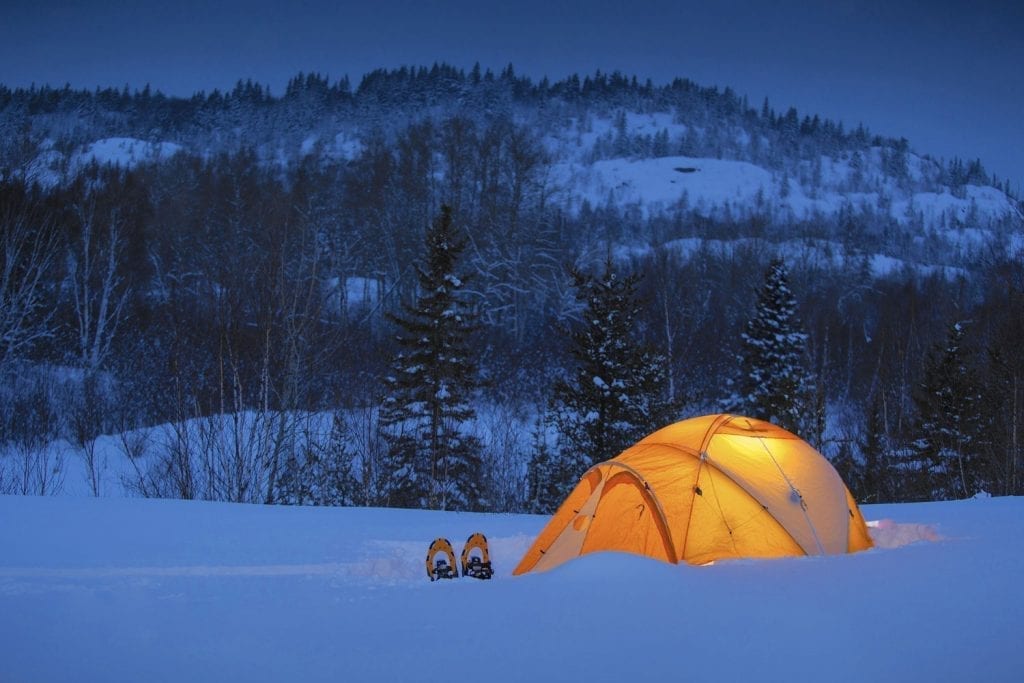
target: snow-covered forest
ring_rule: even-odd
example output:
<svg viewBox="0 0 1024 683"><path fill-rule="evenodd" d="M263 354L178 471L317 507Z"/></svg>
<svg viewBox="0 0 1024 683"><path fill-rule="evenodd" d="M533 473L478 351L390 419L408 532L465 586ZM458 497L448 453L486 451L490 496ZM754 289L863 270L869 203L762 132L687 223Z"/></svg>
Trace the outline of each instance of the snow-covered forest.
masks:
<svg viewBox="0 0 1024 683"><path fill-rule="evenodd" d="M583 470L671 420L724 409L771 419L802 435L831 459L860 501L873 503L1023 493L1021 426L1024 417L1024 216L1019 200L977 160L936 160L904 139L893 139L681 79L659 86L615 73L536 82L514 74L438 66L368 73L358 84L299 74L279 96L252 82L186 99L126 90L0 89L0 445L0 492L57 493L68 486L103 493L99 458L118 457L118 486L136 495L255 502L402 506L499 511L548 511Z"/></svg>

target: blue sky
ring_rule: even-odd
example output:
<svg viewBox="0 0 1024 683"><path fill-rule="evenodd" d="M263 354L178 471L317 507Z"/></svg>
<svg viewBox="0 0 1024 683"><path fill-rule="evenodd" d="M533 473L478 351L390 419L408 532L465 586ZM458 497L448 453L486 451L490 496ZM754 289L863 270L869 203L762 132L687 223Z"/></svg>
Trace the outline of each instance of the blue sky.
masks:
<svg viewBox="0 0 1024 683"><path fill-rule="evenodd" d="M854 126L861 121L879 134L908 137L914 149L942 157L981 158L988 169L1024 188L1024 78L1024 4L983 0L960 2L915 0L802 2L795 0L615 1L431 2L427 0L383 0L359 3L323 0L194 2L37 0L33 2L0 0L0 82L12 87L45 83L80 87L146 85L177 95L231 86L240 78L253 78L280 94L288 78L300 71L317 71L336 78L347 74L355 83L372 68L447 62L469 69L475 61L496 71L511 62L520 74L557 79L573 73L617 70L662 84L679 75L706 85L730 86L758 105L766 95L777 110L793 105L802 113L816 113Z"/></svg>

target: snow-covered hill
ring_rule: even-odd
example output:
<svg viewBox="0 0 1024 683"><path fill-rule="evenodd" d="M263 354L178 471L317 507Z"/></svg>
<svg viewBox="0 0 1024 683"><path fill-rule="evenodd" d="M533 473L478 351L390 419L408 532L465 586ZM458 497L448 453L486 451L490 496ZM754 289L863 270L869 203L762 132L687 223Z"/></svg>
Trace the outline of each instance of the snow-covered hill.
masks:
<svg viewBox="0 0 1024 683"><path fill-rule="evenodd" d="M0 130L10 131L0 149L0 176L23 177L49 188L68 182L94 162L128 168L162 163L179 154L213 165L240 153L242 165L257 163L288 186L322 170L329 191L317 204L340 200L349 214L379 197L434 206L444 201L462 207L468 226L529 216L569 215L597 233L602 222L619 225L614 246L632 248L690 236L728 240L767 236L775 243L805 237L834 242L831 252L867 254L877 275L908 265L911 271L963 274L991 256L1003 257L1024 232L1024 212L1006 180L989 175L980 161L935 159L905 139L885 138L809 114L755 107L730 89L707 88L681 78L659 87L617 73L539 83L504 73L468 74L447 65L371 72L354 89L347 79L332 84L318 74L298 75L280 97L249 81L228 92L201 93L188 100L144 92L1 89ZM585 228L568 248L581 255L591 248ZM359 264L360 278L381 264ZM602 218L591 220L587 208L603 210Z"/></svg>
<svg viewBox="0 0 1024 683"><path fill-rule="evenodd" d="M849 188L850 162L821 157L815 187L809 189L787 175L746 161L680 156L645 158L631 156L592 160L594 132L585 138L590 145L575 149L564 140L572 137L572 130L562 130L556 144L549 139L551 165L545 176L552 198L576 214L585 202L593 206L636 207L647 216L680 208L696 210L699 214L714 218L762 215L780 221L808 221L820 216L833 218L842 211L877 210L880 214L904 224L917 219L924 228L943 229L953 226L975 230L974 242L988 244L992 238L988 225L1024 220L1020 206L999 189L989 186L967 185L955 195L949 187L913 192L897 187L872 167L863 183L878 187L874 192L855 191ZM67 155L55 150L52 141L45 140L27 172L30 178L51 187L74 176L93 162L130 169L142 163L160 163L183 151L208 157L211 149L190 150L175 142L116 137L98 139L83 145ZM277 148L262 155L283 166L312 154L335 160L353 160L362 152L357 129L342 128L327 145L312 134L296 149ZM633 116L631 135L642 135L649 125ZM911 154L915 169L930 162ZM604 121L605 135L611 125Z"/></svg>
<svg viewBox="0 0 1024 683"><path fill-rule="evenodd" d="M881 206L881 213L905 224L918 217L925 227L934 228L956 224L981 225L1022 217L1019 208L1002 192L992 187L966 186L962 197L954 196L947 187L940 192L903 192L890 188L887 198L880 192L861 192L843 191L839 188L844 179L843 175L832 176L813 197L798 184L755 164L742 161L674 156L647 159L625 158L602 160L591 163L561 162L552 167L552 175L558 196L571 210L578 211L584 201L593 205L636 206L649 215L680 207L697 209L703 215L721 217L727 211L735 218L752 215L768 215L780 219L810 220L817 216L835 217L842 210L860 211Z"/></svg>
<svg viewBox="0 0 1024 683"><path fill-rule="evenodd" d="M852 556L726 562L710 567L674 566L618 553L589 555L546 574L511 577L511 570L547 518L535 516L487 515L376 509L292 508L160 500L0 497L0 680L16 683L35 681L451 681L469 677L493 682L531 680L602 681L642 679L853 681L1018 681L1017 641L1024 623L1024 592L1019 590L1019 568L1024 565L1024 499L1010 498L863 508L882 547ZM478 529L490 537L497 577L491 581L427 582L422 562L428 542L440 534L460 542Z"/></svg>
<svg viewBox="0 0 1024 683"><path fill-rule="evenodd" d="M763 109L758 113L728 90L720 92L687 82L653 90L598 76L594 83L606 92L582 101L570 95L580 84L570 81L525 98L530 81L482 84L452 70L439 80L422 70L371 73L353 94L346 81L330 98L328 82L299 76L280 100L250 83L226 97L219 93L185 102L136 94L131 107L127 93L16 92L0 119L13 127L28 120L39 136L21 143L36 150L24 173L48 186L68 180L92 161L126 167L166 160L180 151L206 159L222 152L252 149L263 162L283 170L311 157L342 164L359 158L371 140L381 141L428 120L437 132L454 118L481 126L496 115L523 127L545 156L543 179L552 198L573 212L583 204L637 207L648 216L683 205L709 217L757 215L779 221L806 221L850 211L869 210L903 223L919 222L926 228L988 228L997 223L1023 221L1020 205L976 164L933 159L907 142L871 136L863 128L845 133L840 124ZM441 182L448 172L440 149L430 171ZM28 114L37 98L45 98L48 111ZM427 108L414 105L418 97L431 102ZM472 128L458 134L467 140Z"/></svg>
<svg viewBox="0 0 1024 683"><path fill-rule="evenodd" d="M41 152L29 166L26 174L29 179L47 187L52 187L69 180L93 163L103 166L111 165L126 169L132 168L142 163L159 163L167 160L185 149L175 142L150 142L128 137L114 137L98 139L82 146L69 155L64 154L55 149L52 140L47 139L40 146Z"/></svg>
<svg viewBox="0 0 1024 683"><path fill-rule="evenodd" d="M764 198L775 194L775 184L771 172L747 162L683 157L663 157L651 159L637 159L623 158L597 161L589 164L561 163L553 167L553 175L564 194L563 200L576 211L584 200L597 207L604 204L622 205L637 204L650 214L669 209L681 202L710 212L729 205L753 208L759 194Z"/></svg>

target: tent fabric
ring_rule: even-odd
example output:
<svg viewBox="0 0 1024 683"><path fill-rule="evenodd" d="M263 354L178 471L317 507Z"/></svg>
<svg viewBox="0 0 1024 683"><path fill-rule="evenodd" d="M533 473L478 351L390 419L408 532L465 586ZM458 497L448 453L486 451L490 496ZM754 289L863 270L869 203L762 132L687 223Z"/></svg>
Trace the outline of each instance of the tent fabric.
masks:
<svg viewBox="0 0 1024 683"><path fill-rule="evenodd" d="M581 555L602 550L636 553L673 563L703 564L726 558L756 558L847 553L870 548L872 544L863 517L843 481L827 459L799 437L771 423L741 416L719 414L684 420L649 435L613 459L597 464L586 472L523 557L513 574L547 570Z"/></svg>

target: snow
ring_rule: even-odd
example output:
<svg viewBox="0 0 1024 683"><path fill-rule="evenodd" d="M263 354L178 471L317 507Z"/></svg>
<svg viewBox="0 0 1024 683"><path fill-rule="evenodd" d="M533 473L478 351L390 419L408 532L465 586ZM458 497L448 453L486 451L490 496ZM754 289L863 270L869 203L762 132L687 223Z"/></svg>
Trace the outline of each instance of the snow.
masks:
<svg viewBox="0 0 1024 683"><path fill-rule="evenodd" d="M333 314L360 312L375 308L381 301L383 289L383 283L379 278L358 276L350 276L343 279L337 277L332 277L325 280L323 289L327 307Z"/></svg>
<svg viewBox="0 0 1024 683"><path fill-rule="evenodd" d="M1015 240L1023 217L1020 205L996 187L971 185L955 188L943 186L938 179L940 166L931 159L908 152L906 184L883 174L883 148L874 147L861 153L858 172L849 150L802 161L787 170L733 159L680 156L649 158L628 157L606 158L620 132L615 121L622 115L630 140L668 134L667 149L678 150L686 136L702 133L678 121L680 117L670 111L644 112L620 111L614 118L586 114L547 131L543 143L553 163L539 173L552 201L575 215L585 206L611 206L647 217L684 208L715 220L732 221L757 216L777 225L839 218L844 211L871 216L887 214L919 241L936 236L948 242L957 265L1000 248L1006 235ZM95 140L69 152L60 152L52 138L41 141L37 156L25 169L26 176L50 188L66 182L92 161L129 168L141 163L165 161L184 148L177 143L114 137ZM296 159L317 155L339 162L355 160L365 149L360 128L352 122L337 122L309 131L288 145L280 144L265 156L283 169ZM734 132L739 143L747 145L750 135L741 128ZM434 180L444 180L443 164L438 165ZM198 153L209 157L211 149Z"/></svg>
<svg viewBox="0 0 1024 683"><path fill-rule="evenodd" d="M853 192L843 187L850 173L849 162L820 157L821 187L814 191L802 186L799 180L745 161L679 156L652 158L617 158L588 162L582 154L573 154L566 148L558 151L561 160L553 164L549 177L557 199L572 212L578 212L586 201L592 206L614 205L621 207L638 206L644 215L654 215L682 204L706 216L722 216L727 208L733 215L764 214L780 219L812 220L817 216L837 216L845 207L858 211L879 207L881 196L879 192ZM907 224L911 213L921 218L925 226L936 228L944 225L959 224L969 228L1021 217L1020 209L997 188L966 185L960 198L949 191L906 194L889 181L882 186L888 201L887 211L895 220ZM601 127L582 137L584 149L590 149L596 137L608 134L609 124L601 120ZM632 133L652 128L657 124L645 126L638 122L645 118L634 114L628 117ZM922 163L919 157L910 155L912 173ZM987 244L991 237L986 231L978 234Z"/></svg>
<svg viewBox="0 0 1024 683"><path fill-rule="evenodd" d="M639 557L607 553L589 555L544 574L511 577L511 571L547 517L354 508L295 508L145 499L0 496L0 630L0 680L9 681L282 681L450 681L467 674L487 681L584 680L669 679L682 671L695 680L1018 680L1017 641L1024 622L1024 592L1019 590L1019 568L1024 565L1024 498L996 498L954 502L863 507L881 548L849 556L720 562L711 567L674 566ZM496 575L492 581L427 582L423 562L428 543L443 534L457 547L475 530L488 534Z"/></svg>
<svg viewBox="0 0 1024 683"><path fill-rule="evenodd" d="M653 136L664 130L668 133L670 139L677 139L687 132L687 125L675 122L675 116L668 112L656 112L644 113L625 111L626 121L626 128L630 135L644 135ZM610 130L614 125L613 120L608 120L606 129Z"/></svg>
<svg viewBox="0 0 1024 683"><path fill-rule="evenodd" d="M337 134L334 139L334 145L333 156L338 159L347 160L351 161L357 158L364 151L364 146L357 137L359 130L353 130L349 131L343 131Z"/></svg>
<svg viewBox="0 0 1024 683"><path fill-rule="evenodd" d="M837 269L844 267L860 256L847 250L843 243L832 240L810 239L799 239L770 242L754 238L739 238L726 241L700 238L681 238L663 243L660 247L677 255L684 261L690 261L703 253L727 259L744 250L754 249L782 258L788 263L810 268ZM909 269L921 276L940 275L950 281L968 274L960 267L923 264L883 254L866 254L866 258L873 278L884 278L903 272ZM613 249L614 259L621 261L649 257L654 251L650 245L635 244L630 246L618 245ZM961 245L961 251L971 250L972 239L982 240L981 231L965 230L958 231L950 230L950 242ZM1015 253L1013 243L1007 251L1011 254ZM1024 249L1024 239L1016 249Z"/></svg>
<svg viewBox="0 0 1024 683"><path fill-rule="evenodd" d="M956 197L948 191L942 193L926 192L915 193L910 199L892 201L891 215L902 222L908 222L908 209L921 214L926 225L937 225L945 218L965 223L978 220L979 216L1002 219L1020 215L1007 196L996 188L967 185L964 190L964 197Z"/></svg>
<svg viewBox="0 0 1024 683"><path fill-rule="evenodd" d="M651 213L670 208L685 199L689 206L710 210L728 203L751 204L759 192L768 193L773 189L772 175L767 170L746 162L676 156L651 159L629 159L621 158L598 161L592 164L560 163L553 166L551 175L555 183L565 190L564 203L573 210L579 210L584 199L595 207L610 202L617 205L639 204Z"/></svg>
<svg viewBox="0 0 1024 683"><path fill-rule="evenodd" d="M319 142L319 136L314 134L313 134L306 137L301 144L299 153L300 157L306 157L315 153L317 149L317 145Z"/></svg>
<svg viewBox="0 0 1024 683"><path fill-rule="evenodd" d="M54 147L54 140L46 139L39 144L39 153L28 165L26 172L26 179L30 182L37 182L45 188L53 188L61 182L62 167L65 161L64 155Z"/></svg>
<svg viewBox="0 0 1024 683"><path fill-rule="evenodd" d="M98 140L86 146L71 157L71 167L75 169L83 167L94 161L102 165L110 164L126 168L130 168L142 162L157 162L166 161L183 149L180 145L169 142L148 142L133 138L115 137Z"/></svg>
<svg viewBox="0 0 1024 683"><path fill-rule="evenodd" d="M94 162L102 166L108 164L125 168L132 168L141 163L154 163L166 161L185 148L180 145L170 142L150 142L128 137L113 137L96 140L82 147L67 157L55 148L53 140L46 140L40 144L40 153L27 167L27 179L41 183L43 187L54 188L64 180L73 177Z"/></svg>

